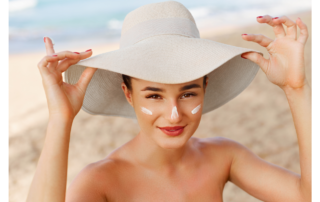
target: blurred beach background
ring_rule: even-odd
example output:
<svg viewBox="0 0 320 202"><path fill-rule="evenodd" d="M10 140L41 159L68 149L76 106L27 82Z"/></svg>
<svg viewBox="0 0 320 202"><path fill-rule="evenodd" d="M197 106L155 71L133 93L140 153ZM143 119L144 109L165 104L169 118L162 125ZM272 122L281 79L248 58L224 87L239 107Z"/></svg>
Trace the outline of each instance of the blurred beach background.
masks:
<svg viewBox="0 0 320 202"><path fill-rule="evenodd" d="M118 49L122 24L125 17L129 12L143 5L160 1L133 0L129 1L84 0L9 0L9 202L16 202L25 201L35 170L38 159L43 145L48 118L47 104L37 64L46 53L43 41L43 36L49 36L54 40L56 52L67 50L81 52L91 48L94 55ZM238 96L218 109L203 115L200 125L194 136L202 138L217 136L226 137L241 143L265 160L300 174L299 159L299 153L296 134L290 110L285 96L281 89L269 82L263 72L259 71L256 77L247 89ZM230 0L180 0L179 2L186 6L194 17L200 33L200 37L236 46L250 48L261 51L268 59L268 53L256 43L244 41L240 35L244 33L263 34L274 39L273 28L266 24L260 24L255 21L257 16L269 14L274 17L286 15L295 20L299 17L308 25L309 37L305 50L305 61L307 78L311 86L311 0L271 0L267 1L247 0L238 1ZM73 125L69 152L68 185L86 165L106 157L109 153L134 137L139 131L138 123L130 119L119 117L113 117L93 116L81 110L75 119ZM223 199L227 202L256 202L260 201L240 189L232 183L228 182L223 193Z"/></svg>

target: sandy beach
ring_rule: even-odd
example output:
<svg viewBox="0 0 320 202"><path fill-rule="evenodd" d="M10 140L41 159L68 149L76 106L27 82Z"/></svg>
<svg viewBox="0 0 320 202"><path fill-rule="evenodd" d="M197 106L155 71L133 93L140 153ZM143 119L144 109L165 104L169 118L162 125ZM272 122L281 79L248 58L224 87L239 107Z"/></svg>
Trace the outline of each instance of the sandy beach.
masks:
<svg viewBox="0 0 320 202"><path fill-rule="evenodd" d="M261 69L250 86L238 96L226 104L216 110L203 115L200 125L194 136L201 138L219 136L229 138L239 142L267 161L300 174L299 153L296 134L292 117L285 95L281 89L270 82ZM16 202L25 201L36 167L37 162L43 145L48 118L47 105L40 74L37 67L38 62L45 54L45 49L43 52L16 54L9 55L9 192L9 202ZM109 153L134 137L139 131L138 124L135 120L118 117L111 117L93 116L81 110L74 121L71 136L69 154L68 185L85 166L106 157ZM256 23L256 25L233 29L200 31L200 37L235 46L250 48L263 52L268 59L268 52L257 44L243 40L241 34L246 33L263 34L274 39L273 29L269 25ZM227 202L258 202L259 200L251 196L228 181L223 192L223 199ZM305 50L305 61L307 78L311 86L311 11L288 16L294 20L299 17L307 24L309 31L309 37ZM91 48L95 55L105 52L119 49L119 44L115 43L92 47L85 47L73 51L84 51Z"/></svg>

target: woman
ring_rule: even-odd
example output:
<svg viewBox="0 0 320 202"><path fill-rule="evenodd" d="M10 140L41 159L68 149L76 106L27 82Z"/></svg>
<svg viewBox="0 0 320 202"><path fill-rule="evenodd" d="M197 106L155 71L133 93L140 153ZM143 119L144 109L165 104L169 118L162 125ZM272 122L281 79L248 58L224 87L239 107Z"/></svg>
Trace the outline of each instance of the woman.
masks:
<svg viewBox="0 0 320 202"><path fill-rule="evenodd" d="M136 137L110 154L103 160L90 164L82 170L66 191L67 164L70 133L73 120L81 107L88 112L93 112L84 101L86 91L91 90L89 83L99 70L90 67L86 68L76 82L69 78L68 84L62 81L62 72L71 69L71 65L80 64L80 60L88 58L93 54L91 50L82 53L66 51L55 53L50 38L45 38L47 54L38 64L46 94L50 116L44 145L30 190L27 201L52 201L56 202L69 201L182 201L222 201L223 186L229 180L253 196L263 201L311 201L311 90L305 76L304 57L304 46L308 37L307 26L298 18L295 22L285 16L273 18L268 15L256 17L259 23L265 23L273 27L276 39L272 40L262 35L242 34L244 40L256 42L267 49L271 59L266 59L257 52L245 51L241 55L243 64L256 63L266 74L268 79L283 90L287 97L293 118L299 143L301 175L269 163L258 157L241 144L226 138L217 137L202 139L192 137L199 124L210 84L217 80L201 72L201 76L193 76L193 80L185 82L158 82L123 75L121 86L126 101L134 110L141 130ZM108 57L103 55L91 60L91 65L100 59ZM181 72L171 78L178 80L185 74ZM154 70L156 76L160 78L163 71ZM300 35L297 39L297 25L300 29ZM119 115L127 110L117 109ZM287 33L285 33L282 23L287 26ZM144 44L152 38L138 44ZM94 108L96 115L100 111ZM136 61L131 60L133 67Z"/></svg>

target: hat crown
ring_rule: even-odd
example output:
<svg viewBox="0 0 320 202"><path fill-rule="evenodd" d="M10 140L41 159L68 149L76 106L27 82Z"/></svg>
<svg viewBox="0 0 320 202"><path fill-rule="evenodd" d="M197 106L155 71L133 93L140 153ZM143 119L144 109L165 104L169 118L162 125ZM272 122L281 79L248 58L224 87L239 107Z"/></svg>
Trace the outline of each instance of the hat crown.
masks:
<svg viewBox="0 0 320 202"><path fill-rule="evenodd" d="M120 43L120 49L130 46L143 41L146 39L156 36L163 35L178 35L182 37L200 38L199 30L198 30L194 19L192 15L186 7L180 3L175 1L166 1L164 2L149 4L142 6L131 12L125 17L122 29Z"/></svg>
<svg viewBox="0 0 320 202"><path fill-rule="evenodd" d="M123 35L130 29L138 24L142 23L142 22L155 19L170 18L181 18L188 19L194 23L195 23L195 21L192 15L188 9L182 4L180 2L174 1L167 1L163 2L155 3L145 5L138 8L134 10L127 14L124 20L122 27L121 35Z"/></svg>

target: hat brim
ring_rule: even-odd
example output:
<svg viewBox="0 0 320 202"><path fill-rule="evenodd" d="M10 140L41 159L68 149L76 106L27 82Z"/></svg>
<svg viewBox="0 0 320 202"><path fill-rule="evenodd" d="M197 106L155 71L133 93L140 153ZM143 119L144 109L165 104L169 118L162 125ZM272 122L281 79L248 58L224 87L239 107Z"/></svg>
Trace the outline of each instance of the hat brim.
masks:
<svg viewBox="0 0 320 202"><path fill-rule="evenodd" d="M149 81L168 84L185 83L199 78L208 75L209 80L204 101L202 114L206 113L219 107L235 97L243 91L253 80L259 69L258 65L249 60L241 58L241 54L247 52L261 52L245 48L228 45L206 39L196 38L191 38L178 35L160 35L151 37L127 47L88 58L77 63L69 67L65 74L65 79L67 83L74 84L79 80L80 76L86 67L93 67L98 68L90 82L86 91L82 109L88 113L96 115L119 116L131 118L136 118L134 110L127 101L121 88L122 78L121 74L125 74L137 78Z"/></svg>

